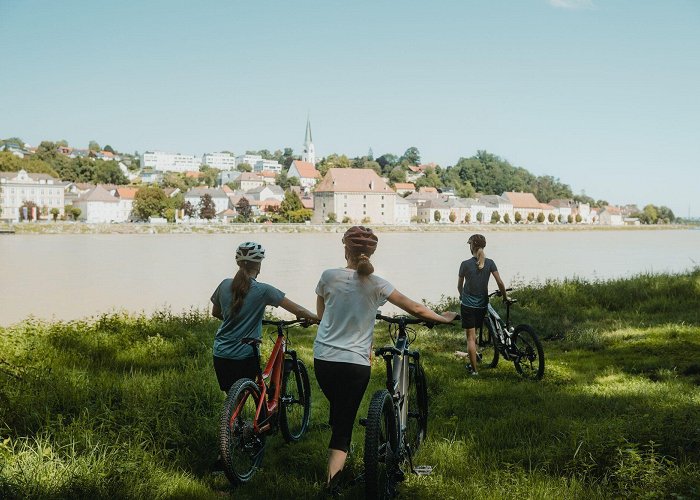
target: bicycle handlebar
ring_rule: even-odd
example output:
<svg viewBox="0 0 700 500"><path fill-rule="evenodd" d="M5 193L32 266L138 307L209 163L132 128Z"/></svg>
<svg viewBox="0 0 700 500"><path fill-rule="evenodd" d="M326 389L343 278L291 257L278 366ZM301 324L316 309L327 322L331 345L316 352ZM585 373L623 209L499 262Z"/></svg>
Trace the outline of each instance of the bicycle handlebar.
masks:
<svg viewBox="0 0 700 500"><path fill-rule="evenodd" d="M501 296L501 294L500 290L496 290L488 295L489 298L493 296ZM506 291L508 292L514 290L511 288L507 288Z"/></svg>
<svg viewBox="0 0 700 500"><path fill-rule="evenodd" d="M310 320L306 319L282 320L267 320L263 319L262 322L263 325L271 325L281 327L297 325L301 326L305 328L313 324Z"/></svg>

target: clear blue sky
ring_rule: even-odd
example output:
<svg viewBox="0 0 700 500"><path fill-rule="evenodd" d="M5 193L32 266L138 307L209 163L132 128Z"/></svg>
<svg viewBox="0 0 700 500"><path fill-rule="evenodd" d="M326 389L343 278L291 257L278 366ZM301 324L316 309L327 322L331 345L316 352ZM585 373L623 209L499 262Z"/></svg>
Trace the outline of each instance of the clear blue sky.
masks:
<svg viewBox="0 0 700 500"><path fill-rule="evenodd" d="M0 47L3 55L0 73L0 137L19 136L33 145L44 139L67 139L71 145L84 146L92 139L124 151L154 149L199 154L209 151L291 147L300 152L307 116L310 112L317 153L363 155L371 147L376 155L418 147L424 160L447 166L483 148L539 175L550 174L593 197L619 203L668 205L680 216L700 216L700 0L540 0L424 1L352 0L282 1L0 0Z"/></svg>

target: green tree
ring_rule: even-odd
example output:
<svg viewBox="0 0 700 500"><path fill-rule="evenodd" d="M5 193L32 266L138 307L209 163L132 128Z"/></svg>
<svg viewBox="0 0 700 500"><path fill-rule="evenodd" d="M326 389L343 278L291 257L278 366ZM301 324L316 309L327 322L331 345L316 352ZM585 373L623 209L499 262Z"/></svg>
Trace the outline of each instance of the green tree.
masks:
<svg viewBox="0 0 700 500"><path fill-rule="evenodd" d="M289 213L304 209L304 207L299 197L295 192L291 191L286 191L285 196L280 205L280 213L285 219L289 220Z"/></svg>
<svg viewBox="0 0 700 500"><path fill-rule="evenodd" d="M214 187L217 182L218 176L221 170L216 168L211 167L207 165L200 165L200 172L203 174L200 180L204 184L209 187Z"/></svg>
<svg viewBox="0 0 700 500"><path fill-rule="evenodd" d="M656 224L659 217L658 210L656 206L652 204L649 204L644 207L643 212L643 217L642 222L649 224Z"/></svg>
<svg viewBox="0 0 700 500"><path fill-rule="evenodd" d="M139 189L135 196L133 207L133 212L136 217L142 220L148 220L149 217L162 217L167 206L168 200L164 192L160 187L154 186L148 186Z"/></svg>
<svg viewBox="0 0 700 500"><path fill-rule="evenodd" d="M511 222L510 216L508 212L506 212L503 217L504 222L508 224Z"/></svg>
<svg viewBox="0 0 700 500"><path fill-rule="evenodd" d="M399 161L404 160L410 165L414 165L415 166L420 164L421 158L419 150L415 147L409 147L404 153Z"/></svg>
<svg viewBox="0 0 700 500"><path fill-rule="evenodd" d="M439 210L435 210L433 216L433 217L436 222L440 222L441 218L441 214Z"/></svg>
<svg viewBox="0 0 700 500"><path fill-rule="evenodd" d="M543 223L545 220L545 216L543 212L539 212L537 216L537 222L539 223Z"/></svg>
<svg viewBox="0 0 700 500"><path fill-rule="evenodd" d="M534 213L530 212L527 216L527 221L531 223L532 222L534 221L535 217Z"/></svg>
<svg viewBox="0 0 700 500"><path fill-rule="evenodd" d="M70 206L70 210L72 219L76 222L78 220L82 212L80 208L72 206Z"/></svg>
<svg viewBox="0 0 700 500"><path fill-rule="evenodd" d="M115 153L116 153L114 149L109 145L105 145L103 149L103 151L109 152L114 154Z"/></svg>
<svg viewBox="0 0 700 500"><path fill-rule="evenodd" d="M96 142L96 141L92 140L89 142L88 149L91 151L100 151L101 149L100 145Z"/></svg>
<svg viewBox="0 0 700 500"><path fill-rule="evenodd" d="M550 212L548 216L548 222L550 223L554 223L555 221L555 214Z"/></svg>
<svg viewBox="0 0 700 500"><path fill-rule="evenodd" d="M60 210L59 209L54 207L50 211L52 217L54 222L56 222L57 219L59 214L60 214Z"/></svg>
<svg viewBox="0 0 700 500"><path fill-rule="evenodd" d="M389 174L389 178L390 182L394 184L398 182L398 183L402 183L406 182L406 171L401 167L398 166L393 168Z"/></svg>
<svg viewBox="0 0 700 500"><path fill-rule="evenodd" d="M520 212L515 212L514 218L516 223L520 223L522 220L522 216Z"/></svg>
<svg viewBox="0 0 700 500"><path fill-rule="evenodd" d="M491 217L491 222L492 224L496 224L499 222L500 222L501 217L499 213L497 211L493 211Z"/></svg>
<svg viewBox="0 0 700 500"><path fill-rule="evenodd" d="M128 184L128 180L119 167L117 162L112 161L94 160L94 172L92 181L96 183L114 184L121 185Z"/></svg>
<svg viewBox="0 0 700 500"><path fill-rule="evenodd" d="M581 215L577 213L575 217L576 224L577 223L581 223L582 221L582 217Z"/></svg>
<svg viewBox="0 0 700 500"><path fill-rule="evenodd" d="M250 205L250 203L247 198L241 197L236 206L236 211L237 209L239 219L243 222L249 222L252 212Z"/></svg>
<svg viewBox="0 0 700 500"><path fill-rule="evenodd" d="M237 165L236 164L236 169L241 172L250 172L252 171L252 167L247 163L244 162Z"/></svg>
<svg viewBox="0 0 700 500"><path fill-rule="evenodd" d="M676 221L676 217L673 211L669 208L665 206L660 206L657 210L658 215L660 219L661 219L666 223L671 223Z"/></svg>
<svg viewBox="0 0 700 500"><path fill-rule="evenodd" d="M362 224L370 224L371 222L371 218L368 216L364 217L363 218L361 221Z"/></svg>
<svg viewBox="0 0 700 500"><path fill-rule="evenodd" d="M572 215L570 213L567 217L567 223L571 224L572 222L573 224L573 220L574 220Z"/></svg>
<svg viewBox="0 0 700 500"><path fill-rule="evenodd" d="M292 186L299 186L300 184L299 178L295 177L288 177L288 170L284 170L275 176L275 181L277 185L284 190L288 189Z"/></svg>
<svg viewBox="0 0 700 500"><path fill-rule="evenodd" d="M480 211L479 211L476 216L477 221L480 223L483 221L483 213Z"/></svg>
<svg viewBox="0 0 700 500"><path fill-rule="evenodd" d="M182 208L185 216L189 218L191 218L195 217L197 213L197 208L189 201L184 202L184 203Z"/></svg>
<svg viewBox="0 0 700 500"><path fill-rule="evenodd" d="M327 221L329 223L336 223L337 221L337 217L336 213L332 212L328 214Z"/></svg>
<svg viewBox="0 0 700 500"><path fill-rule="evenodd" d="M343 225L344 224L347 224L352 222L351 218L348 216L344 216L342 220Z"/></svg>
<svg viewBox="0 0 700 500"><path fill-rule="evenodd" d="M557 217L557 221L560 223L564 222L563 221L563 214L560 213Z"/></svg>
<svg viewBox="0 0 700 500"><path fill-rule="evenodd" d="M199 208L199 214L200 218L209 220L213 219L216 215L216 208L211 196L207 193L206 193L200 197Z"/></svg>
<svg viewBox="0 0 700 500"><path fill-rule="evenodd" d="M469 212L467 212L465 216L464 221L466 223L470 223L471 221L471 213Z"/></svg>
<svg viewBox="0 0 700 500"><path fill-rule="evenodd" d="M169 223L174 223L176 218L176 212L174 208L165 208L164 215L165 219L166 218Z"/></svg>

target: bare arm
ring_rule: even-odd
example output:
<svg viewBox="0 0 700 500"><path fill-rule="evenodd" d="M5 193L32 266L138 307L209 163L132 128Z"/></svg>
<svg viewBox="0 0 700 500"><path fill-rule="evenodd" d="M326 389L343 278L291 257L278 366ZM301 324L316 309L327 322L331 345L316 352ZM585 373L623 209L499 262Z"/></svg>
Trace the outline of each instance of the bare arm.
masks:
<svg viewBox="0 0 700 500"><path fill-rule="evenodd" d="M289 312L293 314L300 319L308 319L317 322L319 321L317 315L308 310L285 297L279 305L281 307Z"/></svg>
<svg viewBox="0 0 700 500"><path fill-rule="evenodd" d="M492 273L496 281L502 296L503 300L506 301L507 297L506 288L497 270Z"/></svg>
<svg viewBox="0 0 700 500"><path fill-rule="evenodd" d="M325 302L322 296L317 295L316 307L317 311L317 315L320 320L322 318L325 311Z"/></svg>
<svg viewBox="0 0 700 500"><path fill-rule="evenodd" d="M457 288L460 296L462 295L462 292L464 284L465 279L464 276L460 276L459 275Z"/></svg>
<svg viewBox="0 0 700 500"><path fill-rule="evenodd" d="M413 316L429 321L437 323L450 323L456 317L456 313L452 312L445 312L440 315L428 308L424 305L414 301L401 293L396 289L388 296L387 300L392 304L402 309Z"/></svg>
<svg viewBox="0 0 700 500"><path fill-rule="evenodd" d="M223 321L223 317L220 305L215 303L214 303L212 307L212 316L218 319Z"/></svg>

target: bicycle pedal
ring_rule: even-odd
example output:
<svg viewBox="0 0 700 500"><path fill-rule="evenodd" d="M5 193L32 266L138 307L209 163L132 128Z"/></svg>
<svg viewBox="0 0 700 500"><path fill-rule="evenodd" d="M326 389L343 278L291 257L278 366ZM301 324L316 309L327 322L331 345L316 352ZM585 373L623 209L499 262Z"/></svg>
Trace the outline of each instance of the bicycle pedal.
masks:
<svg viewBox="0 0 700 500"><path fill-rule="evenodd" d="M413 471L418 475L423 476L431 475L433 470L433 467L429 465L418 465L420 466L415 466Z"/></svg>

